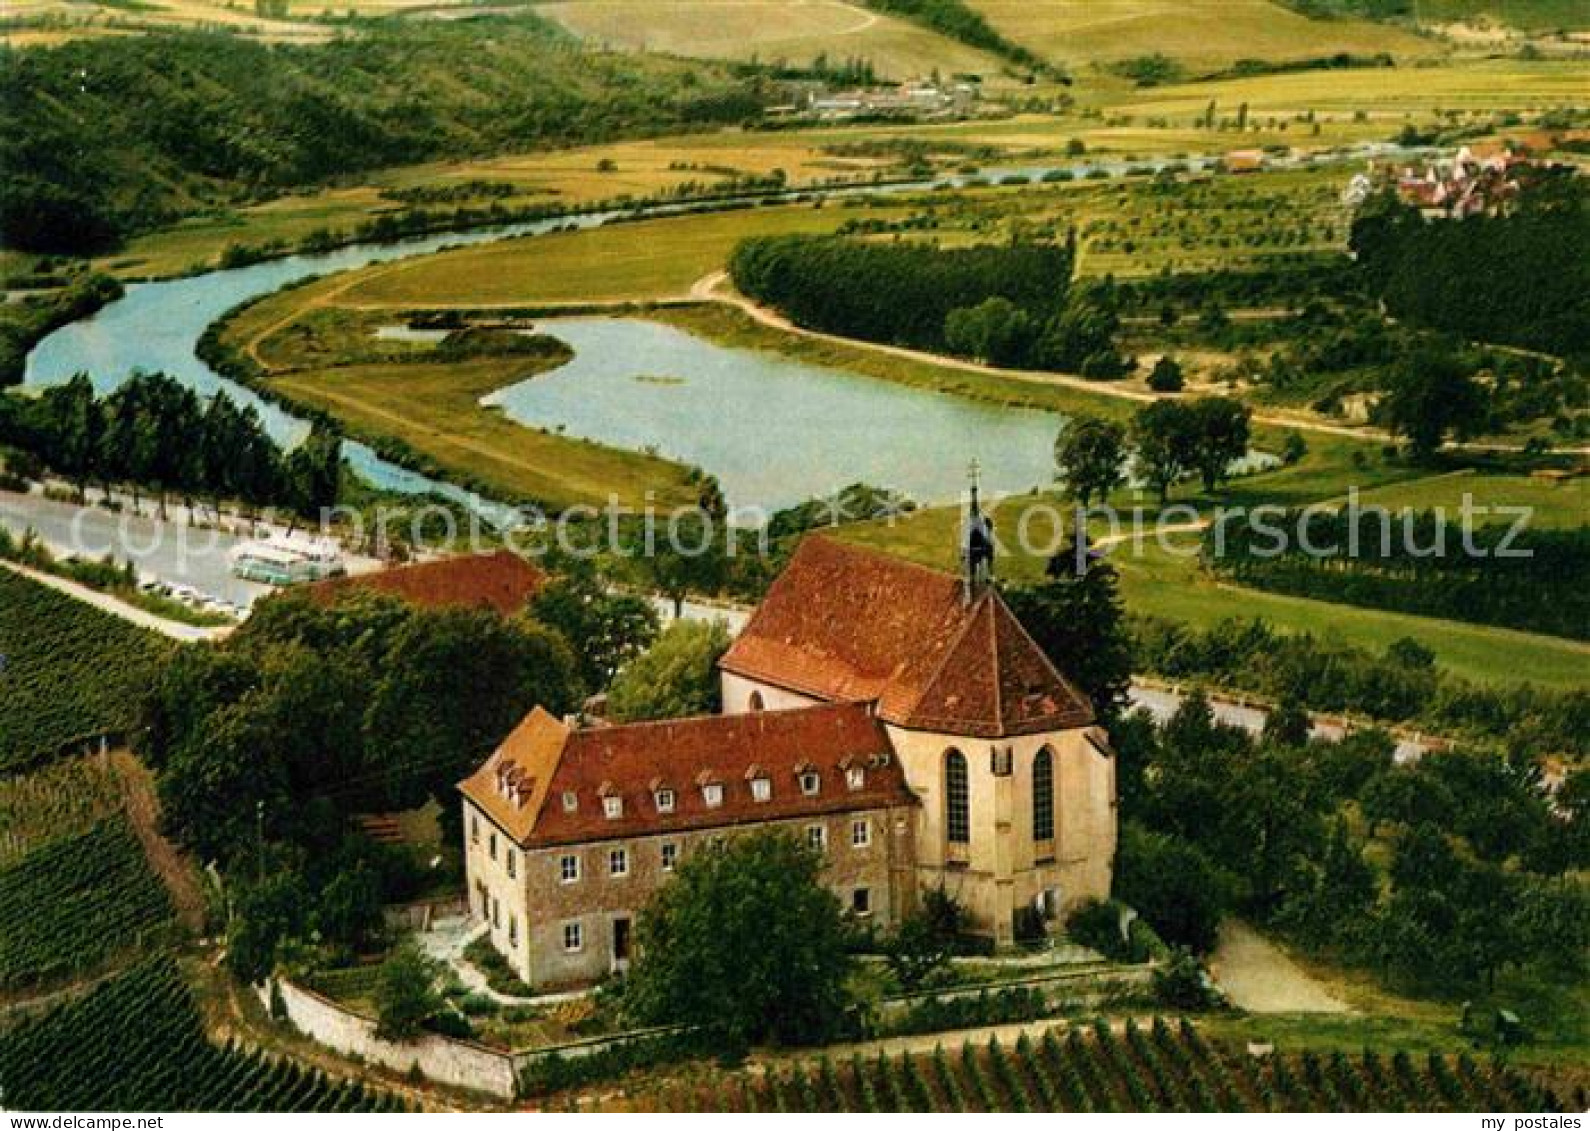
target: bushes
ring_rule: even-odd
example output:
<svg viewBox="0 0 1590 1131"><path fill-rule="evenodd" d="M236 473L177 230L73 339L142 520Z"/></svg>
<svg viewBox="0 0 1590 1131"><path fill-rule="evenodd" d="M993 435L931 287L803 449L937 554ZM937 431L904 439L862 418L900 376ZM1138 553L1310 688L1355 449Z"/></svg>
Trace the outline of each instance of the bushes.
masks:
<svg viewBox="0 0 1590 1131"><path fill-rule="evenodd" d="M519 1075L518 1088L521 1097L532 1097L612 1079L630 1072L709 1056L743 1058L744 1048L729 1034L713 1029L700 1028L637 1036L611 1044L595 1052L578 1056L568 1056L555 1052L531 1061Z"/></svg>
<svg viewBox="0 0 1590 1131"><path fill-rule="evenodd" d="M1051 1011L1042 992L1035 988L1015 986L1002 989L982 991L975 996L943 997L927 997L916 1002L901 1016L878 1024L878 1036L900 1036L1034 1020L1045 1016Z"/></svg>
<svg viewBox="0 0 1590 1131"><path fill-rule="evenodd" d="M1232 885L1225 873L1194 844L1170 834L1153 832L1129 821L1122 826L1114 887L1122 900L1138 910L1160 936L1200 954L1210 951L1215 945L1220 920L1232 904Z"/></svg>

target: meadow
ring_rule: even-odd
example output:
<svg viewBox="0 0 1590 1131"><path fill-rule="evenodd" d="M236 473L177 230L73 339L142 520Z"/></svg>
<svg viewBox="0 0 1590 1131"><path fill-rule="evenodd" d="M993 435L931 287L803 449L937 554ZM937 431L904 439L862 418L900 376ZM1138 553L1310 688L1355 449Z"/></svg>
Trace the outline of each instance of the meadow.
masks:
<svg viewBox="0 0 1590 1131"><path fill-rule="evenodd" d="M863 4L831 0L669 0L665 5L649 0L558 0L540 6L540 12L588 42L629 50L642 50L698 57L806 65L821 53L835 63L852 57L869 59L880 75L898 81L927 75L936 69L947 74L971 73L999 80L1003 65L997 58L905 20L868 10Z"/></svg>
<svg viewBox="0 0 1590 1131"><path fill-rule="evenodd" d="M1241 59L1260 58L1271 61L1321 57L1338 53L1368 54L1385 53L1409 57L1434 53L1436 45L1403 29L1356 19L1313 20L1273 0L970 0L998 31L1042 56L1072 66L1116 61L1159 53L1195 70L1215 70Z"/></svg>

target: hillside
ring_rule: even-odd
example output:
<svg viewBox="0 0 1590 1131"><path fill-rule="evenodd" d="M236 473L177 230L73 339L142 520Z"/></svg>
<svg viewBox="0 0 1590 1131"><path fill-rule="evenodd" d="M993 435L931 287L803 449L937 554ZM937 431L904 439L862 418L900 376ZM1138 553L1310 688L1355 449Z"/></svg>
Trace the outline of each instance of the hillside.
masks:
<svg viewBox="0 0 1590 1131"><path fill-rule="evenodd" d="M901 18L841 0L641 0L558 0L539 6L538 11L592 44L632 51L650 51L694 57L806 65L821 53L836 62L853 56L868 59L881 76L901 80L933 71L998 75L1002 64L996 57Z"/></svg>
<svg viewBox="0 0 1590 1131"><path fill-rule="evenodd" d="M1004 36L1054 62L1074 68L1162 53L1194 72L1225 68L1242 58L1279 62L1340 54L1371 55L1384 52L1397 56L1423 55L1435 49L1431 43L1401 28L1354 18L1315 19L1271 0L968 0Z"/></svg>
<svg viewBox="0 0 1590 1131"><path fill-rule="evenodd" d="M587 50L563 32L533 16L452 22L382 23L322 46L268 46L224 34L182 33L81 40L53 48L0 53L0 237L8 246L54 251L89 250L211 205L257 198L382 166L601 140L743 119L759 105L755 82L723 66Z"/></svg>

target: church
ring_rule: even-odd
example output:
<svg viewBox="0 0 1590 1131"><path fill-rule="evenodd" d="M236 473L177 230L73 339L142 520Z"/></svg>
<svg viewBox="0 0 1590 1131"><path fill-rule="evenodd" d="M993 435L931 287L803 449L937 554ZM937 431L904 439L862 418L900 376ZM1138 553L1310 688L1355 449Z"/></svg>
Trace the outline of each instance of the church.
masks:
<svg viewBox="0 0 1590 1131"><path fill-rule="evenodd" d="M1117 831L1115 759L1089 703L1026 633L991 583L992 538L973 501L959 577L816 535L806 537L720 663L722 714L626 725L580 725L534 710L461 788L470 912L488 925L491 941L524 981L539 988L592 982L626 967L632 955L635 920L652 894L687 856L747 830L776 827L802 838L825 856L824 879L851 914L886 931L912 911L922 891L941 887L966 907L973 927L999 947L1050 929L1079 901L1109 895Z"/></svg>

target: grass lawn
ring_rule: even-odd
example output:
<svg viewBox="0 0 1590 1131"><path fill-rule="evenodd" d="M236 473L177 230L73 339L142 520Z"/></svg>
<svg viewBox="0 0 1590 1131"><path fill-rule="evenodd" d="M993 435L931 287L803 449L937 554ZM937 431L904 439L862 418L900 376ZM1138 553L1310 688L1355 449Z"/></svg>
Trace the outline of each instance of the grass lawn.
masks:
<svg viewBox="0 0 1590 1131"><path fill-rule="evenodd" d="M1443 507L1450 518L1457 515L1465 495L1470 496L1475 507L1528 507L1532 509L1530 521L1533 527L1573 529L1590 523L1590 478L1582 477L1559 485L1525 476L1461 471L1452 474L1363 492L1360 497L1362 503L1384 506L1394 510L1405 507L1420 509ZM1510 523L1514 516L1491 515L1487 521Z"/></svg>
<svg viewBox="0 0 1590 1131"><path fill-rule="evenodd" d="M397 363L290 372L272 380L275 386L290 397L330 412L359 434L394 436L450 471L462 473L510 496L535 499L555 509L578 503L603 504L612 494L628 505L642 505L646 491L655 491L662 502L690 500L682 467L664 460L525 427L478 403L487 393L532 377L548 367L540 362L503 358L486 358L443 364Z"/></svg>

